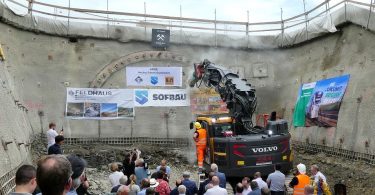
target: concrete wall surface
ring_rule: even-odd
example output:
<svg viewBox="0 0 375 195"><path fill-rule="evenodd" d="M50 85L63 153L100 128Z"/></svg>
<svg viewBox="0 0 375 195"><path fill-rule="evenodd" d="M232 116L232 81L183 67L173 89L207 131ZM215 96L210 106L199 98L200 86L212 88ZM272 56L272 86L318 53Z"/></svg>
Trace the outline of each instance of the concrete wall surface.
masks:
<svg viewBox="0 0 375 195"><path fill-rule="evenodd" d="M0 61L0 102L1 106L0 119L0 178L9 171L15 168L20 164L24 162L28 162L30 159L30 154L29 150L31 137L33 133L26 111L22 106L20 97L18 92L21 91L22 86L18 85L13 78L12 74L9 70L8 64Z"/></svg>
<svg viewBox="0 0 375 195"><path fill-rule="evenodd" d="M292 113L297 96L299 86L304 83L346 74L351 74L350 82L341 107L337 128L323 128L319 127L299 128L291 128L293 139L303 141L307 139L312 143L323 144L323 138L326 145L338 147L360 152L372 152L375 147L375 143L370 138L374 136L374 118L370 116L374 108L374 102L372 98L375 92L373 75L374 75L375 48L374 33L354 25L350 25L342 28L337 32L294 47L281 49L259 50L199 46L183 44L172 44L168 51L176 55L182 56L183 60L173 60L169 58L140 60L126 65L131 66L179 66L183 68L185 82L192 72L192 62L199 62L205 58L209 59L217 64L240 69L251 84L256 87L259 101L257 113L268 113L275 110L292 123ZM22 103L28 107L29 122L36 133L45 132L50 121L56 122L59 129L63 125L67 137L122 137L130 136L139 137L161 137L180 138L189 137L188 124L193 117L189 107L179 108L170 107L156 108L135 108L136 116L134 120L118 120L106 121L84 120L69 120L64 117L66 84L70 87L88 87L99 72L121 57L154 50L149 42L133 41L123 43L112 40L85 38L79 38L77 42L70 42L68 38L34 33L18 29L0 22L0 38L7 60L3 66L7 67L11 76L14 80L14 85ZM125 88L125 69L120 69L111 76L101 87L106 88ZM263 77L258 77L260 68L262 71ZM2 93L0 98L10 97ZM15 113L12 117L20 117ZM368 147L364 146L367 140ZM188 87L184 84L183 88Z"/></svg>

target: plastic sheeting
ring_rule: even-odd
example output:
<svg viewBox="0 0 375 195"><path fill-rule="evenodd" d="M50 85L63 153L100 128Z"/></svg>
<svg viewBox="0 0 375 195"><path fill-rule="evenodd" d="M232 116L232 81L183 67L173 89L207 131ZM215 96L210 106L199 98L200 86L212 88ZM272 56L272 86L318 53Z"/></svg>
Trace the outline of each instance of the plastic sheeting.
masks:
<svg viewBox="0 0 375 195"><path fill-rule="evenodd" d="M11 2L9 2L5 0L3 0L4 5L16 15L21 16L26 16L28 13L28 9L25 8ZM27 2L25 1L21 1L23 2L19 2L20 4Z"/></svg>
<svg viewBox="0 0 375 195"><path fill-rule="evenodd" d="M331 13L330 12L311 21L307 27L307 32L304 25L300 25L300 28L293 31L287 31L278 35L260 36L253 35L249 37L245 36L217 34L210 33L200 32L194 32L175 30L171 30L171 43L178 43L209 46L216 46L246 48L276 48L284 46L292 46L328 33L333 33L337 31L336 26L345 22L351 22L363 26L367 26L369 15L369 10L348 3L346 7L342 7ZM33 16L28 14L24 15L15 9L4 4L0 1L0 18L7 23L20 28L43 33L60 36L90 37L99 38L114 39L123 42L128 42L133 40L140 41L151 41L151 28L144 29L143 27L129 27L125 26L78 22L72 19L68 22L67 17L60 20L53 20L48 18L37 16ZM370 22L368 26L370 30L375 30L375 13L372 13Z"/></svg>

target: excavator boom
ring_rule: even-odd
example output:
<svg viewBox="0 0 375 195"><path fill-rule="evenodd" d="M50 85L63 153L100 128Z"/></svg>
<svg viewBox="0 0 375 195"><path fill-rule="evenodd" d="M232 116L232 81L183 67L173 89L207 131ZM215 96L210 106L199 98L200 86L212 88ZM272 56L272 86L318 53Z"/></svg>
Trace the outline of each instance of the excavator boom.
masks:
<svg viewBox="0 0 375 195"><path fill-rule="evenodd" d="M227 105L227 107L231 115L237 122L241 124L247 129L251 132L253 129L252 116L255 111L257 104L257 99L255 94L255 90L244 78L239 78L238 74L233 73L228 69L222 66L216 65L205 59L203 62L194 64L194 70L193 79L190 80L190 87L200 87L202 83L207 87L214 88L220 95L222 99Z"/></svg>

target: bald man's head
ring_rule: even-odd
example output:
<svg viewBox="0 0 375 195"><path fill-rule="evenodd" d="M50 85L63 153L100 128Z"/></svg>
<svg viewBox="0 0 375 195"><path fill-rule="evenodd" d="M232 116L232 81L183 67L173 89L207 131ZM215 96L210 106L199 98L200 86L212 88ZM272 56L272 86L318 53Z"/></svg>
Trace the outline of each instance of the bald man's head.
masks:
<svg viewBox="0 0 375 195"><path fill-rule="evenodd" d="M220 180L217 176L213 176L212 179L212 183L214 186L219 185L220 181Z"/></svg>
<svg viewBox="0 0 375 195"><path fill-rule="evenodd" d="M161 166L166 166L167 164L167 162L164 158L161 162Z"/></svg>
<svg viewBox="0 0 375 195"><path fill-rule="evenodd" d="M261 173L260 172L256 172L254 175L254 178L260 178L261 177Z"/></svg>
<svg viewBox="0 0 375 195"><path fill-rule="evenodd" d="M38 185L43 195L59 195L64 193L64 191L69 191L72 182L71 179L72 171L71 164L65 156L61 155L48 155L50 156L45 156L41 158L38 162L37 171L37 177L36 175Z"/></svg>

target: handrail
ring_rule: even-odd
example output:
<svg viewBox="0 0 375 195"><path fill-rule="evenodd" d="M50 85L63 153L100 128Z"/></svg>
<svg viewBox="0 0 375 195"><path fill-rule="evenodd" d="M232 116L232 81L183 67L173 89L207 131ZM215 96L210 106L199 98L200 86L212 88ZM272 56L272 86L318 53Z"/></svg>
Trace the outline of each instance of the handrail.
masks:
<svg viewBox="0 0 375 195"><path fill-rule="evenodd" d="M327 13L341 5L349 3L364 6L371 8L371 4L359 2L354 0L342 0L334 5L329 7L330 0L324 0L323 2L309 10L297 15L277 21L251 22L249 21L245 22L222 20L172 16L149 14L102 10L94 9L89 9L61 6L43 2L39 0L27 0L30 4L39 5L51 8L65 10L70 12L71 11L82 14L86 14L89 16L73 16L70 14L66 15L54 13L33 8L33 6L25 6L14 0L5 0L13 3L28 9L32 13L36 13L49 16L61 18L67 18L69 24L69 19L87 21L106 22L109 26L109 23L131 24L139 26L144 26L146 32L146 27L161 26L165 28L171 28L190 29L214 31L216 37L216 31L243 33L247 36L253 32L260 32L281 31L301 25L309 23L322 15L322 14ZM131 20L117 17L115 16L122 16L139 17ZM217 24L224 25L232 25L231 28L217 27ZM326 6L325 10L318 13L315 12L324 6ZM94 14L106 14L107 16L100 16ZM68 23L68 34L70 28ZM180 25L175 23L180 22ZM272 25L280 25L278 26L271 26ZM106 30L109 31L108 26ZM261 26L268 26L269 27L263 27ZM206 25L212 25L212 27Z"/></svg>

